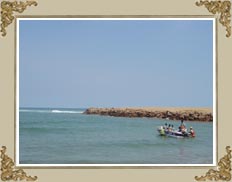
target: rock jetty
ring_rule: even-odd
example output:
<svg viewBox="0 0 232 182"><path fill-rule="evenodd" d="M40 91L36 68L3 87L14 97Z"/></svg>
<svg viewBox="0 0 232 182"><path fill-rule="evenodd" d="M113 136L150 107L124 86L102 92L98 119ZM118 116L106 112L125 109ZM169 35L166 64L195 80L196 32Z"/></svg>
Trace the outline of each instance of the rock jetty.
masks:
<svg viewBox="0 0 232 182"><path fill-rule="evenodd" d="M130 118L138 117L157 118L173 120L177 120L194 121L211 122L213 121L213 117L211 109L203 108L155 108L151 107L153 108L89 108L85 110L84 114L92 114L109 116L120 117L132 117Z"/></svg>

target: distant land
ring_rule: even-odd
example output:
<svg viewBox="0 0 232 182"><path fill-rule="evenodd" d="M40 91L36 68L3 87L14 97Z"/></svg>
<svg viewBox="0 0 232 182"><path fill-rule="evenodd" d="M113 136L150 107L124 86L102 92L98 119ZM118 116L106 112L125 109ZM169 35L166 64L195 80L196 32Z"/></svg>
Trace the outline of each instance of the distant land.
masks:
<svg viewBox="0 0 232 182"><path fill-rule="evenodd" d="M85 110L84 114L93 114L110 116L119 117L132 117L130 118L137 117L158 118L164 119L175 120L196 121L208 122L212 122L213 120L212 108L203 108L183 107L130 107L126 108L124 107L122 108L89 108Z"/></svg>

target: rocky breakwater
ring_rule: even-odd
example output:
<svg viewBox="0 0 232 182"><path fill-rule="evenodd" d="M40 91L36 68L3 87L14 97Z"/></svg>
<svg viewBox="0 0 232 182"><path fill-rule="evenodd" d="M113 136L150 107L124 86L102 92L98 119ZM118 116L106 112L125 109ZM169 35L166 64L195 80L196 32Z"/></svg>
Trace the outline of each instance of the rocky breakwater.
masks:
<svg viewBox="0 0 232 182"><path fill-rule="evenodd" d="M194 121L211 122L213 121L213 117L211 109L204 108L198 109L200 108L187 108L189 109L183 108L89 108L83 113L86 114L92 114L109 116L120 117L140 117L157 118L173 120L179 120Z"/></svg>

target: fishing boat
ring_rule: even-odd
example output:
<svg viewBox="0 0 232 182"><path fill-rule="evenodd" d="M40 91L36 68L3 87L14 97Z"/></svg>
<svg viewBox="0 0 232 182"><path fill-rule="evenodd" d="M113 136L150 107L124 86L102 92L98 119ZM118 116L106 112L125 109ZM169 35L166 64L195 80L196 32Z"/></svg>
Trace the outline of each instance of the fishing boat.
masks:
<svg viewBox="0 0 232 182"><path fill-rule="evenodd" d="M178 138L191 138L195 136L193 136L189 133L184 133L176 130L170 131L162 126L158 128L157 129L158 133L159 131L159 135L164 136Z"/></svg>

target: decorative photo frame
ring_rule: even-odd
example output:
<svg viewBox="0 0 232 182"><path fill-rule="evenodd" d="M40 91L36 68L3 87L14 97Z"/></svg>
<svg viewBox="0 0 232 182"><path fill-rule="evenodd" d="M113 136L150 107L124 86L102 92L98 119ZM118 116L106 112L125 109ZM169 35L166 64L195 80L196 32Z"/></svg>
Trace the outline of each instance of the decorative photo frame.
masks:
<svg viewBox="0 0 232 182"><path fill-rule="evenodd" d="M219 113L218 122L218 154L219 158L218 164L215 168L207 170L207 168L201 169L197 168L195 172L191 181L195 179L197 181L214 180L231 181L231 151L230 146L232 142L228 139L222 139L222 132L228 132L230 127L228 122L229 118L227 113L228 109L228 105L222 106L221 102L230 98L229 94L224 96L222 91L218 98L219 103L218 106ZM217 47L219 48L218 57L218 63L221 67L221 70L225 66L222 64L228 65L229 60L231 57L231 53L227 50L224 52L220 50L223 50L224 46L227 47L227 44L231 46L231 19L230 21L231 13L231 1L199 1L192 5L196 10L200 6L205 6L210 13L218 20L217 30ZM2 36L0 44L3 51L5 50L4 43L8 44L9 41L15 40L12 33L13 22L17 14L23 13L30 6L36 6L40 4L40 2L32 1L28 1L24 2L20 1L16 1L12 2L8 1L1 1L1 30ZM15 131L8 132L11 140L9 145L4 139L7 134L5 135L3 131L5 127L1 127L1 145L3 145L1 152L1 177L2 181L17 180L22 180L33 181L40 179L40 175L34 176L28 176L22 168L15 167L13 159L6 154L6 146L10 145L12 151L10 156L15 156L12 145L14 142ZM219 71L219 77L218 82L219 92L220 94L221 87L224 88L229 79L225 81L223 73ZM8 118L12 118L14 110L13 103L12 103L7 107L8 111L4 114L2 119ZM157 174L157 170L161 171L165 171L165 168L158 169L157 167L153 169L149 169L149 173L153 172ZM15 61L10 59L16 55L7 57L8 54L3 54L3 58L13 62ZM11 73L10 83L14 82L12 72L14 72L15 67L10 67ZM1 97L5 97L7 90L11 89L11 93L15 91L9 86L4 89L5 91ZM3 121L4 125L8 125L6 128L10 128L9 125L14 126L14 121L10 124L8 123L12 121ZM171 169L170 170L180 172L184 169L179 168ZM219 34L223 29L226 30L226 36ZM81 178L90 180L85 173ZM36 174L37 168L28 170ZM5 72L1 75L1 82L6 74ZM15 94L14 96L10 95L9 100L14 100ZM119 174L113 174L109 177L119 176L122 178ZM84 170L82 169L65 169L65 171L70 170ZM200 16L198 12L190 16ZM113 170L124 173L119 169L111 169ZM41 177L42 180L49 181L45 177ZM164 11L163 14L169 15L170 13ZM88 172L94 169L83 169ZM223 155L225 147L226 147L226 155ZM102 179L102 181L110 179L107 177ZM224 57L222 54L226 55L225 60L221 61ZM200 176L199 172L206 175ZM180 14L176 14L176 16L183 16ZM42 16L46 16L43 11ZM8 33L8 29L11 29L10 33ZM129 178L129 180L133 180L133 177ZM228 91L232 88L227 87ZM53 169L55 173L58 170ZM96 170L96 173L102 173ZM95 174L96 177L100 175L99 174ZM12 35L11 39L7 38ZM34 10L30 10L31 14ZM220 82L223 78L224 82ZM2 108L4 108L4 104L2 104ZM195 171L195 169L191 169L191 171ZM11 42L11 45L16 44ZM75 8L71 10L74 12ZM206 13L204 9L202 12ZM188 177L192 175L187 174ZM172 178L166 179L168 181ZM123 14L119 13L117 14L121 15ZM220 116L224 114L224 117ZM45 171L48 169L42 169ZM172 179L177 181L178 179ZM220 156L223 156L221 159Z"/></svg>

